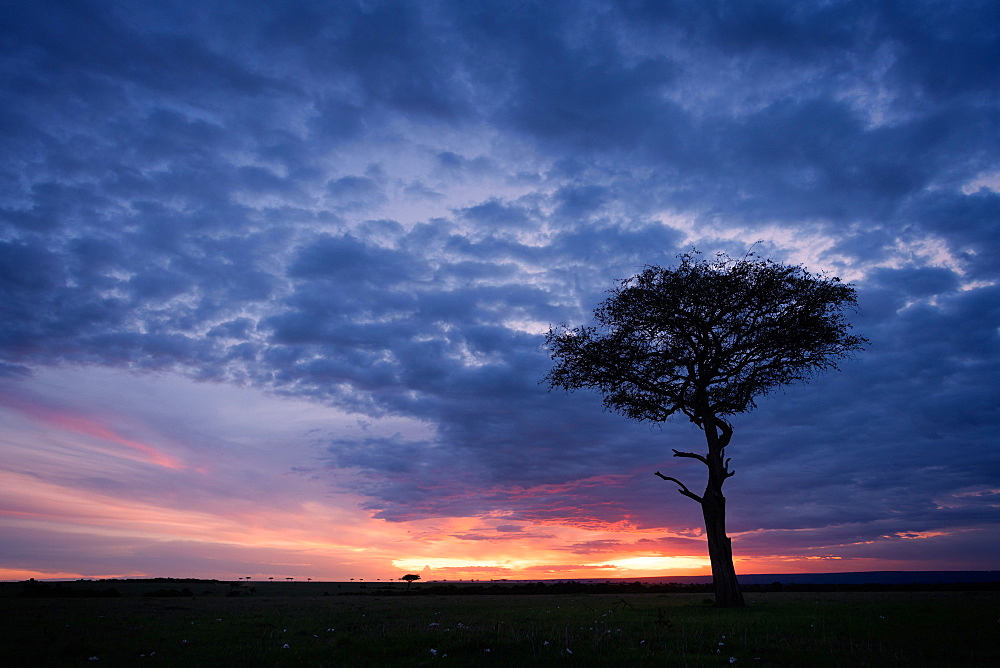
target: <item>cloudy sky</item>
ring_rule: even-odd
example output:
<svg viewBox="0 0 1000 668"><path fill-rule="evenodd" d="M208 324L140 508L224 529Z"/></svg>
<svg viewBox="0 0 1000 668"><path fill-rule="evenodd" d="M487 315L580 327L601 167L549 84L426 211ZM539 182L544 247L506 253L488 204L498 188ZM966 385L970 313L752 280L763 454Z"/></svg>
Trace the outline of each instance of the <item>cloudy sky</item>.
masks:
<svg viewBox="0 0 1000 668"><path fill-rule="evenodd" d="M0 578L142 576L385 578L421 571L439 578L620 577L708 573L699 507L652 473L660 470L700 488L705 470L669 450L701 448L701 434L688 424L640 425L604 412L596 394L549 392L541 380L551 364L541 336L553 324L584 325L608 288L650 264L669 264L689 248L741 255L749 249L855 283L861 308L850 319L872 346L835 372L767 397L755 412L736 418L728 496L737 570L744 573L1000 568L1000 103L1000 5L994 2L545 1L129 2L5 2L0 36Z"/></svg>

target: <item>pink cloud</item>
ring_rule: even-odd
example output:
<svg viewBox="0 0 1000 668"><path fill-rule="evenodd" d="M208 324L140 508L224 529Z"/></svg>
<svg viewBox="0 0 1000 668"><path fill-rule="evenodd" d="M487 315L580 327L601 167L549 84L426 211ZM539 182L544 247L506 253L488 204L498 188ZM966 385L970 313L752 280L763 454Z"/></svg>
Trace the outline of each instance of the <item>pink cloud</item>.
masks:
<svg viewBox="0 0 1000 668"><path fill-rule="evenodd" d="M88 437L102 443L113 443L126 447L129 451L123 452L119 449L100 448L113 455L137 461L141 461L176 470L182 470L187 468L180 460L164 453L152 446L137 440L124 437L97 419L64 408L58 409L26 401L6 393L0 393L0 403L44 425L58 428L64 431Z"/></svg>

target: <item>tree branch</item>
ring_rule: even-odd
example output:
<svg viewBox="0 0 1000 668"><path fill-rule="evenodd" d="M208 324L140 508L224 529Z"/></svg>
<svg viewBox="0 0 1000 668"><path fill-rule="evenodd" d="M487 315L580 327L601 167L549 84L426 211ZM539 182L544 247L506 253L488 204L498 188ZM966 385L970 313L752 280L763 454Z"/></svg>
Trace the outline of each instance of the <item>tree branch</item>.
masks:
<svg viewBox="0 0 1000 668"><path fill-rule="evenodd" d="M724 478L732 477L735 473L735 471L730 471L728 467L731 460L731 458L727 458L723 466Z"/></svg>
<svg viewBox="0 0 1000 668"><path fill-rule="evenodd" d="M700 504L703 502L703 499L689 490L683 483L673 477L665 476L658 471L654 473L655 475L666 481L672 482L676 484L681 488L676 491L694 500Z"/></svg>
<svg viewBox="0 0 1000 668"><path fill-rule="evenodd" d="M721 433L720 435L719 442L722 448L725 448L729 443L733 434L733 427L724 419L716 417L715 419L716 425L719 429Z"/></svg>
<svg viewBox="0 0 1000 668"><path fill-rule="evenodd" d="M681 452L675 449L672 449L675 457L684 457L696 459L700 461L708 467L708 462L706 457L695 453Z"/></svg>

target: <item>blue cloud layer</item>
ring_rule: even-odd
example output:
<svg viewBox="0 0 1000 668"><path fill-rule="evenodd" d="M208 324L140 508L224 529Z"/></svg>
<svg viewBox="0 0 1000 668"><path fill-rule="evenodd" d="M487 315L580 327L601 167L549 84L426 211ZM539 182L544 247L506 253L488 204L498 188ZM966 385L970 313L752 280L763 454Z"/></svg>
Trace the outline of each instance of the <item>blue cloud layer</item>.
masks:
<svg viewBox="0 0 1000 668"><path fill-rule="evenodd" d="M37 367L70 364L173 371L209 381L241 383L374 415L403 414L434 426L434 439L328 437L327 465L355 469L371 510L388 519L481 514L500 509L527 520L632 521L642 526L697 525L697 517L649 474L659 466L694 481L702 472L670 462L668 445L698 440L683 424L660 431L599 413L597 397L550 394L538 383L549 365L538 333L552 322L583 323L606 289L648 263L668 263L691 244L740 253L756 240L775 257L841 273L858 283L862 308L854 322L873 347L841 374L769 399L736 426L732 512L735 531L809 529L834 541L910 531L995 529L998 407L1000 156L997 146L1000 7L990 2L785 3L781 2L473 3L338 3L27 3L7 11L0 82L0 370L14 382Z"/></svg>

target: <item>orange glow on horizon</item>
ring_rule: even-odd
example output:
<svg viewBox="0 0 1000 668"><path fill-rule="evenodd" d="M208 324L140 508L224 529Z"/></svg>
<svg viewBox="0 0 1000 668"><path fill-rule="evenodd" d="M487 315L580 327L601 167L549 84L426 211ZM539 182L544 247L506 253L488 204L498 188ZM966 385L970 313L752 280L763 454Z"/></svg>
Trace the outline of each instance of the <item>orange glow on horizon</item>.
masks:
<svg viewBox="0 0 1000 668"><path fill-rule="evenodd" d="M311 578L315 581L393 580L408 572L421 574L422 580L526 580L662 578L711 575L703 533L699 527L641 528L626 515L617 521L601 520L571 505L580 488L619 482L620 476L602 476L565 484L518 488L515 493L528 499L553 494L571 501L557 516L531 522L503 509L480 517L446 517L393 522L375 518L362 495L332 491L329 481L287 471L264 474L268 449L219 448L191 467L97 419L40 406L5 395L0 400L40 426L10 439L11 452L18 452L0 470L0 529L5 537L30 536L63 552L44 564L0 555L0 580L132 577L199 577L221 579L282 577ZM818 544L814 550L795 546L792 553L741 555L735 534L737 574L796 573L874 570L913 570L916 564L869 558L835 557L842 545ZM891 533L884 540L932 540L946 533L930 531ZM775 549L780 550L786 530L773 533ZM135 564L157 564L153 573Z"/></svg>
<svg viewBox="0 0 1000 668"><path fill-rule="evenodd" d="M234 499L218 506L176 507L156 501L124 500L92 490L75 489L28 475L0 471L0 529L56 534L67 547L67 562L51 571L26 563L0 563L0 579L70 579L104 577L201 577L227 579L252 575L257 579L274 575L337 581L354 578L391 580L407 572L421 574L423 580L616 579L710 575L706 546L699 537L684 551L656 547L656 540L679 535L660 529L629 529L608 525L600 529L567 524L517 522L520 531L509 530L513 520L501 514L493 518L461 517L394 523L376 519L358 509L361 499L342 497L265 509L246 500ZM102 543L121 545L134 552L160 555L164 545L183 555L201 555L215 564L195 570L179 565L175 571L148 572L107 564L98 571L73 568L74 544L91 548ZM748 556L735 555L738 574L791 573L913 569L912 565L873 559L842 559L829 554L830 546L824 547L825 554ZM226 567L225 562L256 564L250 567Z"/></svg>
<svg viewBox="0 0 1000 668"><path fill-rule="evenodd" d="M317 579L397 577L400 572L419 571L430 565L434 579L491 578L527 579L645 577L670 574L702 574L708 570L706 557L655 553L631 544L644 532L637 532L615 552L596 555L573 554L561 546L620 537L629 532L592 530L574 526L525 525L524 534L498 533L498 540L469 540L456 537L463 531L486 531L496 524L511 521L501 517L492 520L470 517L400 523L380 521L354 509L354 504L307 502L298 507L263 511L258 507L219 507L212 512L118 499L109 494L74 489L30 476L0 471L0 520L4 526L31 531L58 533L70 546L75 540L90 545L104 541L143 545L155 553L157 545L183 542L192 553L239 553L242 558L272 564L271 570ZM2 564L0 578L34 578L98 577L110 572L88 573L69 568L46 574L43 569ZM227 573L132 573L132 577L236 577ZM327 561L334 570L327 570L322 563ZM442 554L454 555L448 559L435 556Z"/></svg>

